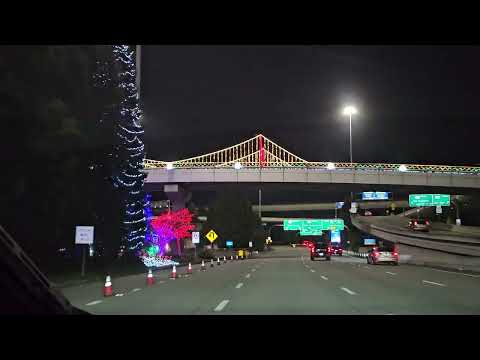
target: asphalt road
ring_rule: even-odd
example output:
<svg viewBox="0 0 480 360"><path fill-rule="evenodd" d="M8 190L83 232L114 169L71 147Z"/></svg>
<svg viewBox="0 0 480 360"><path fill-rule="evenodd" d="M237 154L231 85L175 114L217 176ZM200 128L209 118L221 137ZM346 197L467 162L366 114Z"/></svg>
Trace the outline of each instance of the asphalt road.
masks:
<svg viewBox="0 0 480 360"><path fill-rule="evenodd" d="M409 265L367 265L365 259L346 257L335 257L329 262L319 259L311 261L305 248L277 247L272 251L255 258L230 262L210 268L208 263L206 272L199 272L199 266L194 266L193 275L185 276L186 268L178 268L178 274L182 276L174 280L169 279L170 271L159 271L155 273L156 284L147 288L145 275L136 275L112 280L115 296L105 298L102 294L103 283L90 283L61 290L74 305L93 314L123 314L127 315L172 314L222 314L235 315L265 314L297 315L304 314L385 315L480 314L480 276L450 272Z"/></svg>

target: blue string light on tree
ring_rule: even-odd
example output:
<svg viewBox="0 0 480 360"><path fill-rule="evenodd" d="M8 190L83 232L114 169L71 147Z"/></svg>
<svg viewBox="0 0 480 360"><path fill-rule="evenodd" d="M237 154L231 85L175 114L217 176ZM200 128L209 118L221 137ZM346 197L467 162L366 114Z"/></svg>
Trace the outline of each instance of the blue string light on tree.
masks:
<svg viewBox="0 0 480 360"><path fill-rule="evenodd" d="M118 86L121 90L122 96L116 112L118 118L116 124L117 144L115 148L117 163L116 173L113 177L114 185L125 193L123 223L125 232L124 239L131 250L143 247L147 229L147 220L149 216L144 212L145 200L143 196L143 190L144 180L146 175L142 172L145 155L145 149L142 139L144 131L140 121L142 112L139 106L138 93L135 83L136 72L135 61L135 47L128 45L114 45L113 50L114 60L118 70Z"/></svg>

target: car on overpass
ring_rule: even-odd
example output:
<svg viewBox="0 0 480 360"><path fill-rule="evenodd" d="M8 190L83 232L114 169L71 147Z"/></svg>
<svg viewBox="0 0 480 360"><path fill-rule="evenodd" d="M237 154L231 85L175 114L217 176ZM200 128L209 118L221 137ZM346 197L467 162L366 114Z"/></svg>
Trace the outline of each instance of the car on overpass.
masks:
<svg viewBox="0 0 480 360"><path fill-rule="evenodd" d="M313 246L310 247L310 255L311 261L314 261L316 257L317 258L325 258L325 260L330 261L332 253L332 248L330 242L324 240L320 240L316 242L315 242Z"/></svg>
<svg viewBox="0 0 480 360"><path fill-rule="evenodd" d="M395 265L399 265L399 258L398 251L395 247L381 246L376 246L368 251L367 259L367 263L372 265L376 265L380 263L390 263Z"/></svg>
<svg viewBox="0 0 480 360"><path fill-rule="evenodd" d="M413 218L415 219L410 219L409 222L408 226L410 230L415 231L421 231L428 232L430 229L431 225L428 219L422 218Z"/></svg>

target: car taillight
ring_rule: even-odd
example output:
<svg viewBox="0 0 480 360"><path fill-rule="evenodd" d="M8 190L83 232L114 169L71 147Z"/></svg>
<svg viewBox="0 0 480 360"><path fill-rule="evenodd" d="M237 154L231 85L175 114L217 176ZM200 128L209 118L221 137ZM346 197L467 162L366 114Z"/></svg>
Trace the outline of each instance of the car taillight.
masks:
<svg viewBox="0 0 480 360"><path fill-rule="evenodd" d="M417 221L416 222L415 220L414 225L417 225Z"/></svg>
<svg viewBox="0 0 480 360"><path fill-rule="evenodd" d="M425 225L429 225L429 221L424 222L427 224Z"/></svg>
<svg viewBox="0 0 480 360"><path fill-rule="evenodd" d="M397 252L393 252L393 256L398 256L398 253Z"/></svg>
<svg viewBox="0 0 480 360"><path fill-rule="evenodd" d="M379 253L375 251L374 253L373 251L373 255L376 257L380 256L379 255Z"/></svg>

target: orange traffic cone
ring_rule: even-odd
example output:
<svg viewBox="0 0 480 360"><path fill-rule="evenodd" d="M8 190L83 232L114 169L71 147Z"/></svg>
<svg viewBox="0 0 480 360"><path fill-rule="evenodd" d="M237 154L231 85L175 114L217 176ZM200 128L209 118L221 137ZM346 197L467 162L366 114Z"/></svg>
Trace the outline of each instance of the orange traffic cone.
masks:
<svg viewBox="0 0 480 360"><path fill-rule="evenodd" d="M172 272L170 278L172 279L176 279L177 276L176 267L174 264L173 267Z"/></svg>
<svg viewBox="0 0 480 360"><path fill-rule="evenodd" d="M110 276L106 276L106 279L104 287L104 295L105 297L109 296L112 296L113 291L112 286L111 280Z"/></svg>
<svg viewBox="0 0 480 360"><path fill-rule="evenodd" d="M226 256L224 256L223 263L224 263L228 262L226 260Z"/></svg>
<svg viewBox="0 0 480 360"><path fill-rule="evenodd" d="M211 259L211 262L210 267L214 267L213 259Z"/></svg>
<svg viewBox="0 0 480 360"><path fill-rule="evenodd" d="M190 274L192 273L192 267L190 262L189 261L188 270L187 268L187 273Z"/></svg>
<svg viewBox="0 0 480 360"><path fill-rule="evenodd" d="M202 261L201 268L202 271L206 271L205 263L203 259Z"/></svg>
<svg viewBox="0 0 480 360"><path fill-rule="evenodd" d="M152 271L150 268L147 275L147 285L150 286L154 284L154 278L152 272Z"/></svg>

